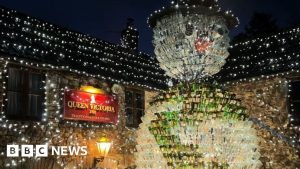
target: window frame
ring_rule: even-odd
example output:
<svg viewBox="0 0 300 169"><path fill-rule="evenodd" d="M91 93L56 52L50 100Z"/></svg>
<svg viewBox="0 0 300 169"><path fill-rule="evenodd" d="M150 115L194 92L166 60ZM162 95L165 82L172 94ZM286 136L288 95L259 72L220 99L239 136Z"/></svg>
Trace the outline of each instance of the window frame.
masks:
<svg viewBox="0 0 300 169"><path fill-rule="evenodd" d="M142 121L141 122L141 117L144 116L145 112L145 91L140 89L132 88L126 88L125 91L125 106L126 122L126 126L129 127L137 128ZM132 102L130 108L127 104L127 97L126 99L127 92L133 93L132 94ZM129 124L128 121L127 113L127 109L131 109L132 111L132 120L133 120L132 124ZM141 107L138 107L137 104L136 97L137 99L137 94L140 94L142 98L142 103ZM140 116L138 112L139 111L141 111L142 112Z"/></svg>
<svg viewBox="0 0 300 169"><path fill-rule="evenodd" d="M45 71L37 68L35 68L28 66L20 65L12 63L9 63L6 68L7 72L6 73L7 77L5 79L5 84L4 110L5 114L7 118L7 119L11 120L22 121L34 121L41 122L43 117L45 106L44 104L46 100L45 96L46 89L42 86L40 87L42 87L39 92L30 89L30 83L34 82L34 81L30 79L30 78L32 74L36 74L41 77L41 82L46 81L46 78ZM8 93L10 92L18 93L21 95L20 98L21 107L19 111L16 114L12 115L8 113ZM20 71L21 76L19 89L9 89L9 73L10 69L15 69L19 71ZM38 101L36 107L36 108L40 106L42 111L37 113L38 114L33 114L30 110L30 103L27 101L30 97L30 95L37 96L39 96L41 100L39 105ZM24 78L23 80L22 82L22 78Z"/></svg>

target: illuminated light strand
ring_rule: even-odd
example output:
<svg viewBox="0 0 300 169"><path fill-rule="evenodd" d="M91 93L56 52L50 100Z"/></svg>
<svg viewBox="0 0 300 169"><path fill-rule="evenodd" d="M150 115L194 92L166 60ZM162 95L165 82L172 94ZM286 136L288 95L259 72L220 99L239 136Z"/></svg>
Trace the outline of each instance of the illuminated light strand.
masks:
<svg viewBox="0 0 300 169"><path fill-rule="evenodd" d="M163 165L162 168L199 168L199 166L205 168L259 168L262 164L259 159L258 144L255 129L251 127L252 123L244 119L244 111L239 101L234 99L234 96L228 93L223 93L221 89L210 86L200 85L189 83L185 85L181 83L175 91L171 91L164 93L156 100L158 105L153 106L154 111L147 113L145 117L155 114L158 118L142 121L150 125L140 126L146 130L151 126L149 129L156 138L157 145L163 146L159 148L164 153L164 157L168 162L168 167ZM228 31L221 34L206 25L210 25L223 28L229 23L224 24L225 16L222 15L224 20L214 20L213 25L207 18L215 15L221 16L209 10L216 10L221 13L221 10L216 3L218 1L212 1L204 0L202 1L185 1L171 2L172 6L170 8L156 11L150 17L150 25L154 30L154 43L158 44L156 50L156 54L160 63L161 68L165 70L168 75L185 82L200 80L206 75L212 75L218 72L228 54L226 45L229 41L226 37ZM185 37L193 35L193 31L185 32L195 23L182 22L182 18L189 20L195 19L196 24L192 26L199 27L199 31L211 30L203 33L195 31L197 35L203 36L208 39L212 37L206 35L219 34L217 40L224 38L222 42L225 44L221 50L220 55L213 53L208 55L208 60L202 60L209 51L209 43L203 43L203 39L187 38ZM158 168L157 166L153 166L159 157L159 154L153 154L153 143L147 139L146 132L140 134L146 138L140 140L141 150L137 156L139 168ZM196 39L196 51L205 54L194 59L195 54L191 54ZM184 108L179 108L179 112L174 111L173 108L180 107L178 100L184 102ZM206 72L198 68L202 66L205 68L206 64L213 69ZM224 126L228 126L230 132L226 131L222 132ZM204 7L204 10L190 10L190 8L199 8ZM186 74L193 77L180 77L180 74ZM203 137L199 138L199 134L203 128ZM239 147L243 144L243 149L249 149L243 152ZM179 72L174 72L173 66L179 70ZM167 102L170 101L173 105L169 107ZM194 129L198 126L201 126L198 131ZM223 119L225 124L217 120ZM176 44L180 48L173 48ZM217 128L222 128L219 133ZM206 6L211 3L214 6ZM160 106L160 104L166 104L166 106ZM195 64L196 70L192 69ZM202 20L201 16L207 19ZM207 13L205 8L209 8ZM203 154L195 153L199 151ZM201 24L197 23L200 19ZM201 141L204 140L204 145ZM165 57L161 59L158 57ZM188 67L186 70L184 66ZM195 146L197 143L199 147ZM145 158L138 158L141 156Z"/></svg>
<svg viewBox="0 0 300 169"><path fill-rule="evenodd" d="M126 29L122 31L121 36L121 41L122 47L127 48L134 50L134 51L138 49L139 32L138 32L137 28L133 27L133 20L129 19L128 18L127 27Z"/></svg>
<svg viewBox="0 0 300 169"><path fill-rule="evenodd" d="M232 56L228 60L222 71L214 77L223 81L236 80L253 76L257 76L271 74L276 74L281 72L290 71L299 71L300 67L300 54L298 50L296 50L300 45L300 28L293 28L288 30L271 35L264 38L260 37L250 40L238 43L232 45L230 51Z"/></svg>
<svg viewBox="0 0 300 169"><path fill-rule="evenodd" d="M1 9L1 14L0 24L6 31L11 31L15 30L16 32L2 32L0 33L9 40L2 40L0 48L5 50L9 49L13 50L18 57L4 57L0 58L1 61L15 62L25 66L33 66L39 69L44 69L54 71L66 71L87 77L93 77L99 79L126 85L133 85L145 88L158 90L160 89L150 85L154 82L140 83L139 81L145 79L153 80L157 84L164 84L165 79L157 65L155 60L148 55L140 52L137 55L133 54L129 51L124 50L118 46L81 34L64 30L50 24L39 21L28 16L24 19L25 15L19 18L19 14L14 11L10 10ZM65 54L69 52L64 46L66 44L73 45L79 49L72 52L91 58L100 60L120 67L121 70L104 67L98 64L94 65L81 59L73 59L84 66L93 68L97 67L101 70L106 70L111 72L124 73L127 67L129 71L128 75L135 77L123 80L112 77L104 77L100 74L90 74L83 71L72 68L68 66L62 66L45 63L38 63L38 61L30 61L31 59L35 60L37 55L50 55L51 53L62 58L70 57L72 56ZM38 123L33 127L47 129L44 139L50 144L53 144L52 140L52 136L58 138L58 144L63 141L60 135L60 129L56 127L63 118L61 114L62 108L60 94L61 92L59 88L55 88L56 84L49 79L47 79L45 88L46 90L45 94L54 94L54 100L48 101L44 104L47 106L56 104L56 108L55 112L51 113L51 120L54 116L54 121L49 122L47 126L42 123ZM76 122L66 121L66 123L72 127L88 128L91 132L91 137L94 130L98 128L101 130L110 129L111 125L98 125L85 123L81 124ZM22 44L20 44L16 40L15 43L10 40L24 39L24 41L30 41L34 43L44 44L53 50L49 51ZM19 55L28 56L27 54L23 55L28 49L32 50L31 57L21 59ZM45 33L48 31L52 31L61 35L62 39ZM72 134L71 137L75 140L69 143L75 146L78 142L78 138ZM120 59L124 64L119 63L114 61L115 57L123 56ZM12 130L17 132L18 130L15 125L6 125L6 122L4 126L11 126ZM61 160L57 160L58 164L63 167L67 165ZM11 19L17 23L5 23L5 19ZM87 43L91 45L77 45L76 41ZM134 139L126 137L125 142L134 142ZM103 58L93 55L103 53L106 58ZM29 34L31 30L35 36L27 37L24 35ZM55 134L51 136L51 139L48 137L52 128ZM8 166L15 165L17 161L13 160ZM74 41L69 41L62 38L71 38ZM134 74L137 72L144 72L146 76L142 74ZM143 66L138 68L131 65L140 65ZM22 137L21 140L26 141L27 137ZM6 30L6 29L11 27L17 28L15 29ZM59 49L63 52L58 52L53 49ZM47 121L49 117L42 118ZM124 151L129 152L126 148ZM94 51L92 53L86 51ZM3 151L0 155L4 155ZM16 30L21 30L21 33Z"/></svg>
<svg viewBox="0 0 300 169"><path fill-rule="evenodd" d="M220 14L224 14L225 16L229 16L234 18L235 19L237 23L233 25L236 27L240 24L238 17L235 17L231 10L229 10L223 11L217 3L215 3L211 6L208 6L208 9L211 11L216 11ZM171 4L170 8L177 9L181 7L186 7L188 9L192 10L202 5L189 5L188 2L182 1L179 2L183 4L175 3L175 1L171 1L170 4ZM164 6L159 9L154 11L154 12L149 15L151 16L147 18L147 22L149 26L151 29L150 18L156 15L158 15L164 12L168 7L164 7ZM211 0L202 0L202 3L209 2L211 2ZM217 1L218 0L214 1L217 2Z"/></svg>
<svg viewBox="0 0 300 169"><path fill-rule="evenodd" d="M73 32L45 23L33 18L24 16L11 10L1 8L2 13L0 21L0 25L4 27L2 34L5 39L1 41L1 45L0 47L2 51L11 51L18 55L29 56L28 59L37 59L39 55L46 58L50 55L54 55L50 59L55 60L61 64L72 62L87 70L99 70L116 74L116 76L112 77L101 74L94 75L104 79L118 81L124 84L133 84L137 86L144 87L152 89L165 85L165 77L153 58L146 56L144 59L145 54L140 52L135 54L119 46L96 39L88 36ZM40 44L46 45L46 48L40 48ZM78 58L78 56L86 56L87 59ZM5 20L11 20L14 22L5 23ZM33 45L28 45L26 42L33 43ZM72 70L72 67L70 70L78 72L80 70ZM87 61L92 59L96 62ZM75 50L71 47L75 45ZM116 57L120 60L115 61ZM24 39L24 41L19 41L20 39ZM32 36L28 36L29 32ZM112 67L107 66L112 64ZM85 74L87 72L81 71Z"/></svg>
<svg viewBox="0 0 300 169"><path fill-rule="evenodd" d="M68 87L57 89L58 84L57 84L51 80L57 73L50 72L46 74L46 79L44 83L45 85L45 93L48 97L50 92L54 99L55 100L49 100L49 97L46 98L44 105L48 107L51 106L56 106L56 108L51 114L51 120L54 116L54 121L48 121L48 117L49 111L46 115L44 114L42 122L36 122L33 126L33 128L39 128L39 130L47 129L44 136L42 143L47 143L50 145L55 144L52 141L53 138L57 138L56 143L62 143L63 139L60 135L61 132L59 127L57 127L59 123L63 120L61 102L62 104L63 93L64 89L67 89ZM1 127L8 128L14 132L15 132L24 137L20 137L20 141L17 140L13 143L26 143L26 144L30 143L28 138L23 134L22 129L24 128L28 128L29 125L26 124L21 126L15 124L19 123L7 120L3 117L5 112L2 112L1 121L5 121ZM85 128L89 129L92 133L95 133L95 129L106 130L115 129L114 125L108 125L85 123L81 123L69 121L65 121L67 127L81 128ZM26 159L23 158L22 160L13 160L6 164L6 166L17 166L18 164L26 162ZM75 134L71 134L70 137L73 141L70 142L70 145L78 145L78 138ZM57 163L62 167L64 167L69 164L63 162L58 156L57 159ZM10 62L6 61L5 68L1 74L1 79L8 72L6 66ZM135 142L131 138L127 138L128 142ZM30 65L25 62L21 62L25 65ZM6 87L5 83L3 83L4 90ZM95 137L95 134L90 134L90 136ZM4 156L4 152L2 152L1 155ZM126 148L126 152L130 152ZM39 158L35 159L39 161ZM5 91L3 93L5 96ZM120 119L120 113L119 116Z"/></svg>
<svg viewBox="0 0 300 169"><path fill-rule="evenodd" d="M210 16L194 14L190 16L185 16L182 14L173 13L166 17L158 20L156 25L153 29L154 33L154 38L153 42L155 47L155 53L162 69L165 70L167 75L175 79L179 79L182 81L191 81L215 74L220 71L221 67L225 64L225 60L229 54L227 50L229 43L228 32L229 32L224 19L216 16ZM175 39L173 35L179 35ZM193 21L196 16L197 20ZM181 25L179 28L177 24Z"/></svg>
<svg viewBox="0 0 300 169"><path fill-rule="evenodd" d="M91 74L84 72L86 71L81 71L74 69L69 68L69 66L55 66L51 64L38 63L30 61L28 61L25 59L19 59L16 57L10 58L9 56L8 58L4 57L0 57L0 60L7 60L13 62L17 62L23 65L28 66L34 66L37 68L48 68L53 70L62 71L66 71L78 74L88 76L86 77L91 77L103 80L110 80L108 81L127 85L131 85L146 88L153 90L162 91L162 89L154 87L147 85L137 83L133 81L128 81L130 82L124 81L122 81L114 78L108 77L104 77L98 74Z"/></svg>
<svg viewBox="0 0 300 169"><path fill-rule="evenodd" d="M7 144L17 144L21 143L22 144L27 144L31 142L29 140L33 138L29 138L24 135L25 130L23 129L26 129L31 125L27 124L22 124L18 121L14 120L10 120L6 118L5 112L1 112L1 119L0 117L1 124L1 128L7 129L11 131L20 136L13 142ZM39 127L40 131L48 127L45 126L49 126L48 129L50 130L46 130L45 133L44 137L43 142L46 141L46 142L50 140L48 136L49 132L53 129L53 127L52 123L47 122L48 118L47 99L47 82L43 81L45 92L45 102L43 103L44 107L44 112L42 112L42 115L41 122L32 122L33 128L35 128ZM6 79L9 78L8 75L8 66L9 62L5 61L1 75L3 94L2 94L5 99L6 97ZM26 162L25 158L20 159L22 160L17 160L13 159L5 164L6 167L15 166L19 165L18 164ZM4 101L2 104L2 108L4 109L5 105ZM1 152L1 156L2 154L4 157L5 152ZM48 74L45 74L46 78L48 77ZM3 61L5 60L1 59L3 63Z"/></svg>
<svg viewBox="0 0 300 169"><path fill-rule="evenodd" d="M153 42L155 47L155 53L162 69L165 70L168 76L183 81L193 81L201 79L207 76L210 76L219 72L229 54L227 50L229 46L229 39L228 34L230 29L237 24L237 19L232 15L227 15L231 12L223 12L217 4L217 1L209 0L205 0L201 1L178 1L176 4L173 0L170 7L159 10L150 15L149 20L149 25L153 28L154 36Z"/></svg>
<svg viewBox="0 0 300 169"><path fill-rule="evenodd" d="M176 88L159 96L157 101L147 111L146 115L142 119L143 123L139 126L137 142L138 142L136 157L138 168L184 168L185 164L192 168L198 168L188 163L198 158L185 158L185 155L189 157L192 154L199 151L204 154L199 156L204 163L195 163L208 167L212 164L210 160L217 162L212 165L220 167L229 166L235 168L256 168L261 165L258 145L256 131L252 126L252 122L246 120L239 119L238 114L242 107L236 108L226 116L225 104L230 103L240 105L239 101L232 98L230 94L219 89L212 89L206 86L198 89L193 85L189 86L196 91L201 91L203 96L192 93L188 94ZM197 117L194 115L188 115L188 113L180 113L181 111L190 112L183 107L187 107L185 102L194 102L189 99L195 99L195 97L201 99L195 102L206 104L209 110L210 99L220 100L220 97L226 99L228 103L224 103L224 113L223 109L219 115L213 116L216 110L212 108L211 112L207 111L204 116L196 116L202 120L193 124L190 120ZM163 160L158 160L164 152L164 159L168 161L168 166L163 163L159 163ZM178 157L171 154L180 152L182 158L178 161ZM180 139L171 137L173 141L170 138L169 131L175 136L179 136ZM181 147L178 149L177 143L172 142L178 140ZM149 127L151 127L152 134L144 134L149 132ZM240 149L240 144L243 144L243 150ZM165 154L172 155L167 159ZM166 148L158 149L166 144ZM189 116L188 120L183 116ZM150 138L156 135L156 139ZM171 163L170 161L174 160L177 162ZM189 150L190 144L193 148ZM179 162L186 160L186 163ZM229 114L234 114L231 118ZM197 149L197 144L199 144L199 149ZM188 147L183 148L184 144ZM194 106L193 113L196 110ZM166 130L162 129L166 126ZM219 155L214 156L215 153ZM157 137L161 135L163 137ZM173 148L168 148L170 146Z"/></svg>
<svg viewBox="0 0 300 169"><path fill-rule="evenodd" d="M256 118L252 117L250 117L249 120L250 120L260 127L270 132L271 134L277 138L286 142L291 146L297 148L295 149L300 149L300 145L299 144L294 141L296 140L294 140L289 137L288 137L273 129L269 126L265 124L260 120Z"/></svg>
<svg viewBox="0 0 300 169"><path fill-rule="evenodd" d="M262 128L268 131L270 131L273 136L288 143L291 147L295 148L296 153L300 152L299 151L300 143L300 139L299 135L295 135L300 131L300 127L296 126L286 127L290 124L292 117L292 116L289 111L287 115L288 117L287 125L286 123L283 127L284 128L272 128L264 123L260 117L252 117L256 123L258 125ZM284 84L288 86L288 96L287 96L289 99L291 90L290 80L284 80L285 78L286 77L294 73L299 73L299 70L291 70L293 71L284 72L271 75L262 75L258 77L253 77L245 78L234 81L229 81L223 84L224 87L236 86L244 83L255 83L260 81L264 81L277 78L282 78L283 80L279 79L277 83L272 83L268 86L266 86L268 91L269 90L273 88L280 87L280 85ZM275 109L273 110L278 113L278 109L271 106L269 108L269 106L265 108ZM261 100L264 105L268 105L265 103ZM263 118L268 118L265 116L263 116ZM286 134L286 133L291 133L287 135ZM258 97L262 97L260 96L255 96ZM292 135L290 134L294 134L294 136Z"/></svg>

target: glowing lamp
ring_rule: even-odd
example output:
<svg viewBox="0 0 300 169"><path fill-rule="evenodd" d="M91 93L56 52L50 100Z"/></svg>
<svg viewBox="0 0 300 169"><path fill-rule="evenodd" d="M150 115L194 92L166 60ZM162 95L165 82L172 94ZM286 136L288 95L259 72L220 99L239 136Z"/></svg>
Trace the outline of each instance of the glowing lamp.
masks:
<svg viewBox="0 0 300 169"><path fill-rule="evenodd" d="M96 88L92 86L81 86L80 90L83 91L94 94L105 94L105 91L98 88Z"/></svg>
<svg viewBox="0 0 300 169"><path fill-rule="evenodd" d="M95 156L94 160L93 167L97 167L96 166L99 162L103 162L104 159L107 155L110 149L112 143L111 143L109 139L105 137L101 137L99 140L99 141L96 142L98 151L100 155L100 157L96 158Z"/></svg>
<svg viewBox="0 0 300 169"><path fill-rule="evenodd" d="M105 137L101 137L97 143L97 147L100 154L100 155L105 157L105 155L106 157L110 149L111 143L109 139Z"/></svg>

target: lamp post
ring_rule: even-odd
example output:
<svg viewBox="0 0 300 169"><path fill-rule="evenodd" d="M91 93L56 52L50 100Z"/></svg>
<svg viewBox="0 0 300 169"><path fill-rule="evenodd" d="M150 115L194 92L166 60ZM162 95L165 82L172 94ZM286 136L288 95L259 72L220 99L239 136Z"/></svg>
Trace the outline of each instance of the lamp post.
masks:
<svg viewBox="0 0 300 169"><path fill-rule="evenodd" d="M111 143L109 139L105 137L101 137L99 140L99 141L96 142L98 151L100 155L100 157L95 157L93 163L93 164L94 169L99 162L103 162L104 159L107 155L110 149L112 143Z"/></svg>

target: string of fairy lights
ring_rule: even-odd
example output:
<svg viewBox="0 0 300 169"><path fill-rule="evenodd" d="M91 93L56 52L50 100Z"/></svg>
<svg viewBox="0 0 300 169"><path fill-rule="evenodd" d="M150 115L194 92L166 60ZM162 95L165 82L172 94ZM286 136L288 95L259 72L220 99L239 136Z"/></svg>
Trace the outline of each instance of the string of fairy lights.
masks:
<svg viewBox="0 0 300 169"><path fill-rule="evenodd" d="M154 33L153 38L154 50L157 59L160 63L160 67L164 70L169 77L186 81L192 81L213 75L220 71L221 67L225 64L225 60L229 54L227 49L229 45L229 39L228 34L230 29L237 25L238 21L236 17L228 11L226 12L220 8L215 0L204 0L200 1L196 0L179 0L176 2L172 1L171 6L166 8L164 7L150 15L148 22Z"/></svg>
<svg viewBox="0 0 300 169"><path fill-rule="evenodd" d="M153 89L157 89L164 85L165 77L162 72L158 67L156 61L148 55L141 52L137 54L115 45L78 33L69 31L58 27L18 13L15 11L2 8L1 13L0 25L2 29L1 34L3 38L0 47L2 52L19 57L13 57L1 58L1 59L19 63L26 66L33 66L37 68L61 71L65 71L99 79L127 85L133 85ZM56 85L48 79L45 88L52 93L57 93L53 96L59 100L51 100L52 104L56 105L54 121L50 121L46 124L42 123L37 123L33 126L42 129L47 128L45 138L45 142L51 143L50 138L57 138L61 142L62 140L59 134L61 132L59 128L55 127L61 121L63 117L61 113L62 109L61 102L62 94L66 87L59 90L51 87ZM102 125L87 123L81 123L69 121L65 121L64 125L74 127L87 128L93 132L96 129L110 129L115 127L111 125ZM27 128L29 125L24 125L19 128L19 125L10 125L11 121L6 121L8 126L14 131L19 131L23 128ZM22 163L26 159L18 160L13 159L5 164L7 167L17 165L17 162ZM62 161L64 160L57 157L57 163L63 167L67 164ZM76 144L78 137L72 136L71 145ZM46 111L43 115L42 121L46 123L48 114ZM29 139L24 136L21 140L28 143ZM50 133L55 133L52 137ZM129 142L133 141L129 137ZM19 132L20 136L24 133ZM45 108L48 105L46 101ZM2 125L6 126L6 122ZM4 151L0 154L4 155Z"/></svg>
<svg viewBox="0 0 300 169"><path fill-rule="evenodd" d="M217 4L218 0L215 0L212 4L211 2L213 1L209 0L203 0L192 5L189 5L190 2L187 2L183 0L178 0L174 1L171 1L171 6L168 6L167 8L163 6L161 9L156 10L152 13L150 15L147 19L147 23L149 24L149 27L152 27L150 26L156 23L150 23L150 18L154 16L155 15L159 16L159 15L164 13L168 7L168 9L174 9L176 9L174 10L181 8L187 8L188 10L192 10L198 8L198 7L203 5L207 6L207 2L210 5L208 9L211 11L217 11L219 14L224 15L225 19L227 17L231 17L235 18L235 20L232 24L231 26L236 26L236 28L239 24L239 20L238 17L235 17L231 10L229 10L223 11L221 7Z"/></svg>
<svg viewBox="0 0 300 169"><path fill-rule="evenodd" d="M133 50L137 50L138 48L139 32L138 34L137 28L135 28L131 25L127 25L127 28L122 32L122 36L121 40L122 44L122 47L129 48Z"/></svg>
<svg viewBox="0 0 300 169"><path fill-rule="evenodd" d="M278 78L282 79L277 83L266 86L268 91L281 85L286 85L289 92L287 96L289 99L291 90L291 81L286 78L293 74L299 74L300 53L296 50L300 45L300 28L293 28L273 35L265 37L261 37L238 43L232 45L230 51L231 55L227 61L227 63L221 71L221 72L213 77L222 81L235 80L226 83L226 86L242 84L243 83L255 83L260 81ZM271 129L274 136L280 139L283 139L290 144L290 145L299 149L300 141L299 135L296 134L300 128L292 123L294 119L292 112L289 112L287 124L291 127L286 127ZM263 95L257 95L256 97L259 104L263 105L271 111L279 112L278 108L268 104L263 101ZM260 115L256 121L261 121L256 123L263 128L270 131L270 126L264 124L261 120L267 118L267 116ZM284 136L286 128L294 133L293 135Z"/></svg>
<svg viewBox="0 0 300 169"><path fill-rule="evenodd" d="M217 80L221 82L225 82L229 80L236 80L234 81L227 82L226 86L238 85L249 82L254 84L265 79L282 78L281 85L273 84L267 87L267 90L283 85L287 86L291 87L290 82L286 78L291 73L299 73L299 65L300 57L298 49L300 44L300 28L296 28L265 38L260 38L236 44L231 47L231 57L226 61L228 62L220 73L209 79ZM300 143L299 136L295 134L299 132L299 127L289 123L294 120L291 114L287 115L289 119L285 122L287 123L284 127L272 128L275 127L266 125L265 120L270 117L261 114L257 117L251 117L250 119L261 128L271 133L279 142L282 140L295 148L297 154L298 152ZM163 8L154 12L148 19L149 26L154 28L156 19L151 19L154 17L161 18L166 15L167 12L174 11L181 8L188 8L188 11L197 7L195 6L189 6L188 4L184 4L182 0L175 1L177 2L172 1L171 9ZM258 105L262 105L272 112L280 113L277 107L266 103L261 95L256 95L254 100L257 99ZM265 142L270 141L274 147L276 144L271 140L264 140ZM272 157L268 153L267 156ZM208 2L204 0L203 3ZM278 73L280 72L286 72L284 73ZM188 17L189 13L186 14Z"/></svg>
<svg viewBox="0 0 300 169"><path fill-rule="evenodd" d="M300 130L300 126L295 126L291 123L293 120L293 116L292 112L288 112L288 120L287 120L285 125L281 127L273 128L272 127L265 124L264 120L268 119L268 116L260 114L259 117L251 117L250 119L262 128L268 131L270 131L273 136L288 143L291 146L296 148L296 152L299 152L300 146L300 138L297 134ZM281 85L286 85L288 88L287 98L291 97L290 96L291 89L290 80L286 80L286 77L293 73L299 73L300 71L298 70L294 70L292 71L279 73L271 75L262 75L259 77L246 78L238 80L239 81L229 81L224 84L225 88L226 87L243 84L244 83L255 83L259 82L273 79L277 78L281 79L276 83L270 83L270 85L269 86L265 86L267 91L272 89L281 87ZM261 104L263 105L270 110L275 112L276 113L280 113L279 109L278 108L263 101L262 95L256 95L257 101ZM293 132L293 135L289 134ZM285 134L290 133L287 135Z"/></svg>
<svg viewBox="0 0 300 169"><path fill-rule="evenodd" d="M270 126L266 125L262 122L262 118L267 120L267 116L260 114L258 119L257 119L253 117L250 118L258 124L258 125L271 132L272 134L273 135L280 139L285 141L286 142L290 145L297 148L296 152L298 152L298 149L300 149L300 137L295 134L296 135L287 136L283 134L287 134L284 128L286 128L284 126L273 129ZM276 113L274 114L279 114L280 112L279 108L275 107L272 105L270 105L264 101L263 100L263 96L267 94L265 93L261 94L263 95L257 95L256 97L260 103L261 103L270 110L274 112ZM273 85L267 86L265 87L268 87L264 90L270 91L268 90L275 89L281 87L281 85L288 86L289 89L290 87L290 81L288 80L283 80L285 81L280 80L275 84L274 82ZM293 126L292 127L287 128L295 133L296 133L300 131L300 127L291 125ZM286 123L289 123L293 121L293 116L290 114L288 114L288 119ZM289 93L288 96L289 98Z"/></svg>
<svg viewBox="0 0 300 169"><path fill-rule="evenodd" d="M3 69L1 73L0 79L2 80L2 92L3 90L2 96L3 94L2 110L0 120L2 129L8 129L15 134L19 136L17 140L14 140L14 143L19 143L24 144L29 143L31 138L27 138L29 137L24 134L26 129L28 129L31 125L33 128L37 128L41 129L46 128L47 125L51 131L54 127L50 125L53 123L46 123L46 122L48 118L48 112L47 105L48 107L46 100L44 103L44 110L42 113L42 118L41 122L33 122L33 125L25 124L21 122L17 121L12 121L8 119L7 118L4 111L5 107L5 102L7 102L6 93L7 95L6 88L6 79L9 78L8 74L8 70L7 66L9 62L2 58L1 57L1 62L5 63L4 64ZM10 160L12 161L6 161L5 167L13 167L18 165L18 163L22 163L26 161L26 159L24 158L20 158L19 160L13 159ZM45 92L45 101L47 98L47 86L45 81L43 81ZM50 139L46 136L49 136L49 131L47 131L43 140L46 142ZM2 148L1 156L5 156L4 150ZM45 76L47 77L47 73Z"/></svg>
<svg viewBox="0 0 300 169"><path fill-rule="evenodd" d="M107 131L115 130L119 124L121 117L121 113L118 114L119 121L116 125L110 124L104 124L85 122L81 122L66 120L63 119L63 105L64 91L70 88L67 86L60 88L58 83L53 80L53 75L58 74L53 71L52 67L47 67L45 64L41 69L45 69L45 72L51 70L51 72L45 74L47 80L43 81L44 84L45 94L44 111L42 114L42 122L32 122L32 125L18 121L10 120L6 118L4 110L1 112L1 116L0 120L2 129L8 129L14 133L20 136L18 140L14 140L14 143L19 144L25 144L32 143L29 137L25 133L25 129L32 127L36 129L44 132L43 138L42 142L38 142L41 144L56 145L60 145L64 140L61 135L61 131L59 126L62 126L70 128L81 128L79 130L88 129L87 137L82 140L74 133L70 132L68 143L70 145L79 145L80 140L81 141L85 142L96 137L95 133L98 129L105 133L110 133ZM25 66L39 66L39 64L31 63L23 61L16 62L16 61L10 58L8 62L6 58L0 58L0 61L5 63L0 78L3 81L2 86L4 99L6 95L6 78L8 78L8 63L16 63ZM27 158L11 158L5 162L5 167L14 167L27 161ZM64 160L65 157L56 156L56 161L58 165L64 168L67 168L68 162ZM78 166L73 169L83 167L87 157L83 157L79 161ZM124 151L121 146L114 145L114 149L118 151ZM130 144L135 141L133 138L126 138L126 142ZM3 148L0 154L2 156L6 156ZM109 159L110 162L116 163L117 161L113 159ZM54 105L55 109L50 111L48 109ZM125 152L132 153L132 150L127 150L125 147ZM117 139L125 139L122 137L118 136ZM119 103L121 108L122 108L123 103ZM4 108L5 104L4 102L1 107ZM36 161L40 160L40 158L35 158ZM53 70L59 70L58 68Z"/></svg>
<svg viewBox="0 0 300 169"><path fill-rule="evenodd" d="M24 16L13 11L2 8L0 22L2 41L0 41L0 48L2 52L26 58L10 57L0 58L1 61L5 63L4 69L0 76L3 81L3 96L5 97L6 82L3 78L7 76L7 64L10 62L16 62L25 66L33 66L37 68L47 69L57 71L66 71L71 72L88 77L92 77L117 83L128 85L133 85L153 89L158 89L166 84L166 78L157 65L156 61L142 53L134 54L116 45L103 41L78 33L65 30L55 26L30 17ZM300 56L294 49L299 48L300 28L296 28L264 38L257 38L249 41L238 43L233 45L231 50L235 57L228 60L228 64L220 74L214 77L220 80L229 79L237 80L228 82L224 86L241 84L247 82L256 82L276 78L284 78L293 73L299 73L299 64ZM56 138L61 141L60 130L57 126L63 119L62 113L62 100L64 91L67 87L59 88L46 73L45 90L45 96L51 93L55 99L50 101L48 97L45 98L45 109L43 113L41 122L34 122L33 127L46 130L43 142L53 144L51 138ZM273 136L283 140L294 147L299 148L300 138L292 135L285 135L286 132L284 128L273 128L264 123L265 116L262 115L258 118L250 118L261 127L271 132ZM29 143L31 140L24 135L24 131L29 125L11 121L6 119L4 112L1 112L1 116L0 120L2 128L6 128L15 133L21 136L16 142L25 143ZM91 138L96 129L111 129L116 127L107 123L107 125L86 123L80 123L66 120L64 125L74 127L89 128ZM263 95L257 95L256 98L258 102L262 104L271 111L279 113L279 109L276 106L270 105L263 100ZM24 158L17 159L12 159L6 163L6 167L15 166L26 161ZM50 104L56 106L54 117L54 121L49 121L49 111L47 108ZM78 142L78 138L71 134L70 144L75 146ZM67 164L57 156L57 163L64 168ZM298 126L291 126L286 129L296 132L300 130ZM290 80L283 80L281 83L288 86L291 91ZM218 6L213 6L208 9L221 11ZM288 114L289 122L293 121L293 114ZM271 84L268 89L276 88L278 84ZM179 8L181 4L173 3L173 8ZM230 11L226 11L225 15L233 16ZM78 168L83 165L84 159L80 161ZM54 62L44 63L38 63L42 61L50 61ZM259 75L251 78L245 78L251 75ZM157 10L155 14L162 12L162 10ZM0 152L3 157L5 152ZM58 33L52 35L53 31ZM253 54L249 51L256 51ZM194 8L197 6L192 6L189 8ZM284 71L288 72L280 73L276 73ZM270 75L260 75L262 74L272 74Z"/></svg>
<svg viewBox="0 0 300 169"><path fill-rule="evenodd" d="M228 59L226 64L220 73L213 77L222 80L230 80L228 79L236 80L249 77L250 76L258 76L263 75L274 74L285 71L296 70L300 68L300 54L298 50L297 50L300 46L300 28L293 28L288 30L272 35L265 37L261 37L250 40L243 42L237 43L232 45L230 49L231 56Z"/></svg>
<svg viewBox="0 0 300 169"><path fill-rule="evenodd" d="M0 50L5 53L43 62L47 62L53 65L60 66L65 65L70 71L81 72L84 74L92 74L107 80L128 85L131 84L152 89L157 89L165 87L165 78L163 71L157 66L157 62L148 55L141 53L142 52L137 53L125 48L78 33L69 31L54 25L20 14L15 11L2 8L0 9L1 15L0 23L2 39L0 42Z"/></svg>

